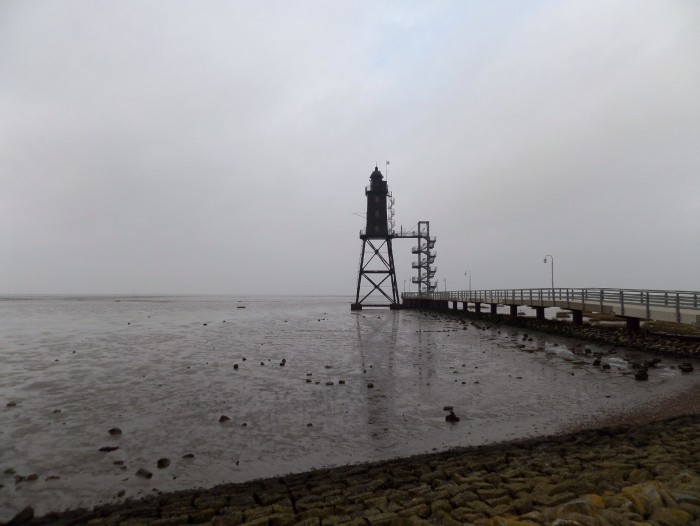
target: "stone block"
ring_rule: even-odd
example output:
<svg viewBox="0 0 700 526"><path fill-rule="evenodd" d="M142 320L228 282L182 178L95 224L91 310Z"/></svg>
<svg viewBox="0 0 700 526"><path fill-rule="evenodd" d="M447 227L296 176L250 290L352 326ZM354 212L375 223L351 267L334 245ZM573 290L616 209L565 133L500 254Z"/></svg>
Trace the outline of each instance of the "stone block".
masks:
<svg viewBox="0 0 700 526"><path fill-rule="evenodd" d="M653 521L661 526L690 526L695 523L693 516L688 512L678 508L662 508L655 513L652 518Z"/></svg>
<svg viewBox="0 0 700 526"><path fill-rule="evenodd" d="M195 511L189 514L189 524L200 524L208 522L217 514L215 510L208 509L204 510Z"/></svg>
<svg viewBox="0 0 700 526"><path fill-rule="evenodd" d="M437 490L423 495L423 499L428 503L432 503L433 501L440 500L449 500L452 496L451 492L447 490Z"/></svg>
<svg viewBox="0 0 700 526"><path fill-rule="evenodd" d="M383 508L387 505L388 501L385 496L376 496L364 500L363 502L364 506L368 509L374 508L383 511Z"/></svg>
<svg viewBox="0 0 700 526"><path fill-rule="evenodd" d="M463 491L451 497L451 502L457 507L461 507L466 505L471 502L479 500L479 496L475 493L471 491Z"/></svg>
<svg viewBox="0 0 700 526"><path fill-rule="evenodd" d="M332 516L325 517L321 519L321 526L334 526L342 524L346 524L354 519L349 515L330 515Z"/></svg>
<svg viewBox="0 0 700 526"><path fill-rule="evenodd" d="M567 502L577 497L574 493L559 493L561 494L549 495L537 494L533 494L532 499L533 503L537 505L548 507L558 506L559 505Z"/></svg>
<svg viewBox="0 0 700 526"><path fill-rule="evenodd" d="M266 506L257 506L246 509L243 512L244 521L251 521L260 517L269 515L274 512L271 505Z"/></svg>
<svg viewBox="0 0 700 526"><path fill-rule="evenodd" d="M625 487L622 491L622 496L631 502L635 511L644 518L648 518L657 510L663 507L664 503L656 482L649 482L643 484Z"/></svg>
<svg viewBox="0 0 700 526"><path fill-rule="evenodd" d="M508 491L502 488L485 488L481 489L477 489L476 492L480 499L486 501L491 499L495 499L509 495Z"/></svg>
<svg viewBox="0 0 700 526"><path fill-rule="evenodd" d="M406 502L410 499L410 495L407 491L398 489L389 489L384 492L384 495L389 501L397 503L402 504Z"/></svg>
<svg viewBox="0 0 700 526"><path fill-rule="evenodd" d="M318 508L309 508L302 512L298 513L298 519L304 519L311 518L315 517L320 519L334 515L335 515L335 510L331 507L320 507Z"/></svg>
<svg viewBox="0 0 700 526"><path fill-rule="evenodd" d="M528 496L524 497L520 497L511 501L510 504L511 508L518 514L522 515L531 512L533 509L533 504L531 498Z"/></svg>
<svg viewBox="0 0 700 526"><path fill-rule="evenodd" d="M275 513L268 516L268 526L288 526L295 523L295 517L293 513Z"/></svg>
<svg viewBox="0 0 700 526"><path fill-rule="evenodd" d="M443 471L435 471L426 473L420 476L420 482L427 484L432 484L432 482L436 480L440 480L444 481L448 478L447 474Z"/></svg>
<svg viewBox="0 0 700 526"><path fill-rule="evenodd" d="M220 509L228 505L228 499L224 496L203 494L196 497L193 502L194 506L197 510L210 509Z"/></svg>
<svg viewBox="0 0 700 526"><path fill-rule="evenodd" d="M431 514L436 515L440 512L450 513L453 509L451 503L446 499L437 499L430 503Z"/></svg>
<svg viewBox="0 0 700 526"><path fill-rule="evenodd" d="M394 521L399 519L399 516L395 513L388 512L390 513L384 513L369 515L365 517L367 523L371 526L389 526Z"/></svg>
<svg viewBox="0 0 700 526"><path fill-rule="evenodd" d="M243 517L243 513L240 511L233 511L233 512L220 515L213 517L211 521L212 526L238 526L244 522Z"/></svg>
<svg viewBox="0 0 700 526"><path fill-rule="evenodd" d="M454 520L458 521L463 524L472 523L484 517L483 515L476 513L471 509L466 507L458 507L460 508L453 509L450 515Z"/></svg>
<svg viewBox="0 0 700 526"><path fill-rule="evenodd" d="M431 510L427 504L418 504L420 505L411 506L406 508L396 513L401 517L408 517L415 516L423 518L426 518L430 516Z"/></svg>
<svg viewBox="0 0 700 526"><path fill-rule="evenodd" d="M304 496L297 499L295 503L296 509L300 511L304 511L311 508L319 507L324 505L324 499L318 495L310 494Z"/></svg>

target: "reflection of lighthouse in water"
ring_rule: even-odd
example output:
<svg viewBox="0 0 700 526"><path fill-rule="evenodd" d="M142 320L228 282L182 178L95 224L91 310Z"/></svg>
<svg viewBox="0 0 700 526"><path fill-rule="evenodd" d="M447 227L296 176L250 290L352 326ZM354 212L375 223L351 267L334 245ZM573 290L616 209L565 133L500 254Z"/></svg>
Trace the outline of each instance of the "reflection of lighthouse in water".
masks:
<svg viewBox="0 0 700 526"><path fill-rule="evenodd" d="M376 445L377 451L385 455L387 451L399 451L412 436L403 436L413 428L406 423L415 419L417 407L401 401L406 400L405 385L406 375L414 376L405 369L418 368L418 376L422 378L418 385L412 386L418 396L425 389L431 389L425 385L435 373L430 352L421 345L415 347L415 333L401 336L401 316L414 316L414 314L401 311L384 311L377 315L356 316L355 320L357 353L363 373L362 377L365 384L367 436Z"/></svg>

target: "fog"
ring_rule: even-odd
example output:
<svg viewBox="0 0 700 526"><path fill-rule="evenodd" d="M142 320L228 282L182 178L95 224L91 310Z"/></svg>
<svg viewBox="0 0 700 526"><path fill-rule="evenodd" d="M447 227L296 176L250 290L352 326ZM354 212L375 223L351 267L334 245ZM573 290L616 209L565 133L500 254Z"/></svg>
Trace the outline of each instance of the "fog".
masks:
<svg viewBox="0 0 700 526"><path fill-rule="evenodd" d="M429 2L215 1L70 1L5 0L0 6L0 293L233 294L355 294L366 185L376 164L386 174L396 202L397 228L428 220L436 237L438 288L465 289L469 270L473 288L549 287L551 267L543 256L553 255L556 286L700 290L700 4L695 0ZM411 240L394 241L399 287L411 278Z"/></svg>

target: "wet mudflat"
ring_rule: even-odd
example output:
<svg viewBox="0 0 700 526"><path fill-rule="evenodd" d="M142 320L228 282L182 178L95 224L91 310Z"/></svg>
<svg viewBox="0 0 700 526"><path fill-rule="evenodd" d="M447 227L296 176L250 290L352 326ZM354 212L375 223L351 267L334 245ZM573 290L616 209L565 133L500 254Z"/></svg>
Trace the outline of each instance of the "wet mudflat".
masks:
<svg viewBox="0 0 700 526"><path fill-rule="evenodd" d="M350 311L348 298L287 298L281 301L262 298L181 297L137 298L15 298L0 301L0 354L3 370L0 385L0 520L6 520L29 503L39 513L165 491L240 481L327 466L369 461L563 431L660 403L697 385L695 373L682 374L675 359L665 358L649 370L648 381L634 381L634 364L653 358L641 352L586 343L504 327L408 311ZM444 406L453 406L460 422L446 423Z"/></svg>

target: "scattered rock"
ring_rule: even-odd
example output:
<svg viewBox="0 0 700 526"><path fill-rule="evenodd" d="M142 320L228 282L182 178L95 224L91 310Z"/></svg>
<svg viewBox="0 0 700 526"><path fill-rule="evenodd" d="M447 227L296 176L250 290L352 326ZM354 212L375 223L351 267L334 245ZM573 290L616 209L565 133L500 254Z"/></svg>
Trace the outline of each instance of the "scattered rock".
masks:
<svg viewBox="0 0 700 526"><path fill-rule="evenodd" d="M117 428L118 427L114 427L110 429L109 428L108 433L111 435L121 435L122 433L121 429Z"/></svg>
<svg viewBox="0 0 700 526"><path fill-rule="evenodd" d="M443 407L444 412L445 411L453 411L454 407L451 405L447 405Z"/></svg>
<svg viewBox="0 0 700 526"><path fill-rule="evenodd" d="M18 526L26 523L30 521L34 518L34 512L33 507L27 506L15 515L7 524L9 526Z"/></svg>
<svg viewBox="0 0 700 526"><path fill-rule="evenodd" d="M238 364L234 364L233 367L234 370L238 370L239 368Z"/></svg>
<svg viewBox="0 0 700 526"><path fill-rule="evenodd" d="M9 401L6 405L6 407L14 407L18 404L14 401Z"/></svg>
<svg viewBox="0 0 700 526"><path fill-rule="evenodd" d="M160 458L157 462L157 466L160 470L169 466L171 462L168 458Z"/></svg>
<svg viewBox="0 0 700 526"><path fill-rule="evenodd" d="M220 424L221 423L225 422L230 421L230 419L229 417L225 415L221 415L219 419Z"/></svg>
<svg viewBox="0 0 700 526"><path fill-rule="evenodd" d="M461 420L460 419L460 418L456 416L456 414L452 411L450 411L448 415L445 418L446 421L451 423L455 423Z"/></svg>
<svg viewBox="0 0 700 526"><path fill-rule="evenodd" d="M149 479L152 478L153 474L149 471L143 468L137 469L136 476Z"/></svg>
<svg viewBox="0 0 700 526"><path fill-rule="evenodd" d="M184 455L181 457L184 459L191 459L195 457L195 455L191 453L188 453Z"/></svg>
<svg viewBox="0 0 700 526"><path fill-rule="evenodd" d="M678 365L679 370L680 370L685 373L688 372L692 372L693 370L693 365L690 363L682 363Z"/></svg>
<svg viewBox="0 0 700 526"><path fill-rule="evenodd" d="M100 452L111 452L119 449L119 447L117 446L104 446L99 449Z"/></svg>
<svg viewBox="0 0 700 526"><path fill-rule="evenodd" d="M374 386L374 384L372 383L368 383L367 386L367 388L373 388Z"/></svg>
<svg viewBox="0 0 700 526"><path fill-rule="evenodd" d="M642 381L644 381L648 380L649 374L648 376L648 371L645 369L639 369L635 374L634 376L635 380Z"/></svg>

